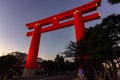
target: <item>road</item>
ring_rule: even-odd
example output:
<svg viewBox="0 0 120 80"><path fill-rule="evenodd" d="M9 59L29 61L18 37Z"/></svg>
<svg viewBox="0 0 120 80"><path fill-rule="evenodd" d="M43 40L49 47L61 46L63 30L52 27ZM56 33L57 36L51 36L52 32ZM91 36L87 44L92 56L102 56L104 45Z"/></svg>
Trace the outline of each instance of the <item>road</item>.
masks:
<svg viewBox="0 0 120 80"><path fill-rule="evenodd" d="M50 77L45 77L43 78L39 77L27 78L17 79L20 80L73 80L75 78L76 74L63 74L65 75L61 75ZM120 70L118 73L118 80L120 80Z"/></svg>
<svg viewBox="0 0 120 80"><path fill-rule="evenodd" d="M39 80L73 80L75 77L75 75L71 74L67 75L64 75L52 77L41 79ZM118 80L120 80L120 70L118 73Z"/></svg>
<svg viewBox="0 0 120 80"><path fill-rule="evenodd" d="M39 79L42 80L72 80L76 77L75 76L74 74L66 74L64 75L56 76L47 78Z"/></svg>
<svg viewBox="0 0 120 80"><path fill-rule="evenodd" d="M29 78L22 78L17 80L73 80L75 78L76 74L70 73L72 74L67 74L55 76L49 77L43 77L43 78L38 76Z"/></svg>

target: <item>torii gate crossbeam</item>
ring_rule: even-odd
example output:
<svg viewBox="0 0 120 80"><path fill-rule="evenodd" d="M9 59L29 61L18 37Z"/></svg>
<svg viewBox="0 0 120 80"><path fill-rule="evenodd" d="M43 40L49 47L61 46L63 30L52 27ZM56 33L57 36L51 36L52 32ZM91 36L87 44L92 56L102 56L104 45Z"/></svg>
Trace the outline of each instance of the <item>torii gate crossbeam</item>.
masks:
<svg viewBox="0 0 120 80"><path fill-rule="evenodd" d="M100 5L101 1L102 0L94 0L88 3L73 9L67 11L56 15L50 16L52 17L44 18L44 19L33 22L26 24L26 27L29 29L33 29L35 30L26 33L26 36L32 36L32 38L28 54L28 56L26 60L25 68L23 74L23 76L30 76L29 72L30 73L33 73L33 74L30 75L35 75L34 74L33 69L34 70L36 66L36 64L38 54L39 46L41 34L47 32L59 29L68 27L72 25L76 25L73 27L75 28L75 32L76 42L78 42L83 37L85 29L84 23L86 22L100 18L100 14L98 12L96 13L85 16L83 16L81 15L95 10L96 10L99 5ZM43 27L47 25L48 25L48 27ZM68 20L72 18L73 18L72 20ZM66 20L68 21L65 21Z"/></svg>
<svg viewBox="0 0 120 80"><path fill-rule="evenodd" d="M70 27L71 25L74 25L74 20L69 20L69 21L60 24L56 24L56 26L55 25L52 25L52 26L48 26L49 27L43 28L40 30L41 33L45 33L45 32L48 32L53 30L57 30L57 29L66 28L66 27ZM84 22L87 22L96 19L100 18L100 14L98 12L87 16L83 17ZM33 33L33 31L31 31L26 33L26 36L32 36ZM58 26L56 27L56 26ZM55 26L55 27L54 26Z"/></svg>

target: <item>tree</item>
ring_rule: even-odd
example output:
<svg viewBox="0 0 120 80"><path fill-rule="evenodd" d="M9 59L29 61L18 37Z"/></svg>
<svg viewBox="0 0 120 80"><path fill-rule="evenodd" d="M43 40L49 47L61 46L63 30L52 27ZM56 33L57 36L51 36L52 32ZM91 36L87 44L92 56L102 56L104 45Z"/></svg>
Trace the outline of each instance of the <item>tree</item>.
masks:
<svg viewBox="0 0 120 80"><path fill-rule="evenodd" d="M120 15L114 15L116 14L108 16L104 19L103 20L101 23L102 24L98 24L93 27L91 27L87 29L86 29L84 38L81 41L77 42L77 47L75 42L71 42L68 44L66 49L64 53L68 55L75 54L79 55L80 57L79 61L83 63L79 63L82 64L85 62L86 59L87 63L91 63L91 62L96 65L96 66L94 67L98 67L97 66L97 65L101 65L104 61L105 62L108 64L112 64L113 65L109 67L112 67L114 72L113 73L114 75L113 76L114 80L116 80L117 70L115 62L112 60L117 59L119 59L120 55L119 57L120 49L119 51L120 47L119 45L120 43ZM87 58L84 57L87 56Z"/></svg>
<svg viewBox="0 0 120 80"><path fill-rule="evenodd" d="M111 46L110 51L111 55L107 55L109 56L109 60L112 64L113 68L113 74L116 74L113 76L115 80L116 80L117 75L117 71L115 62L112 60L115 59L117 61L118 60L120 56L119 57L120 49L119 51L120 47L119 45L120 43L120 15L118 14L119 15L113 14L104 19L103 20L101 24L102 28L106 30L105 31L109 38L111 43Z"/></svg>
<svg viewBox="0 0 120 80"><path fill-rule="evenodd" d="M64 59L62 55L61 57L58 53L55 58L55 62L57 63L58 71L63 73L65 69Z"/></svg>
<svg viewBox="0 0 120 80"><path fill-rule="evenodd" d="M0 73L2 71L6 71L12 68L16 62L17 61L16 57L15 57L11 55L8 55L0 57Z"/></svg>
<svg viewBox="0 0 120 80"><path fill-rule="evenodd" d="M43 69L46 71L44 72L48 74L46 75L52 75L56 70L56 66L54 62L55 61L49 60L47 61L43 61L42 63Z"/></svg>
<svg viewBox="0 0 120 80"><path fill-rule="evenodd" d="M109 3L114 4L120 3L120 0L108 0Z"/></svg>
<svg viewBox="0 0 120 80"><path fill-rule="evenodd" d="M3 78L5 76L10 78L11 77L12 77L14 65L17 61L17 58L11 55L7 55L5 56L1 56L0 59L0 76L1 74Z"/></svg>

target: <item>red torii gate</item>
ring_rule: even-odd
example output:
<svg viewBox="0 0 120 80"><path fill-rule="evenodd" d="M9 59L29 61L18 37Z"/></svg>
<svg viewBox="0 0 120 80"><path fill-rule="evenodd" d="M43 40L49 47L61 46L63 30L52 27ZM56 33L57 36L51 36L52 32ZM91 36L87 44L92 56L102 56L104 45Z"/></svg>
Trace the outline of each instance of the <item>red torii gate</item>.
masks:
<svg viewBox="0 0 120 80"><path fill-rule="evenodd" d="M83 37L85 29L84 23L86 22L100 18L100 14L98 12L90 15L84 16L81 15L95 10L96 10L99 5L100 5L101 1L102 0L94 0L88 3L73 9L56 15L50 16L52 17L45 18L41 20L36 21L31 23L26 24L26 27L31 30L31 29L35 29L34 30L26 33L26 36L32 36L32 38L29 50L27 59L26 60L25 68L23 74L23 76L27 76L34 75L34 72L33 72L36 66L36 63L38 54L39 46L41 35L43 33L59 29L68 27L72 25L76 25L74 26L75 28L75 32L76 42L78 42ZM70 20L68 19L72 18L75 20ZM48 27L43 27L46 26ZM66 20L68 21L65 21Z"/></svg>

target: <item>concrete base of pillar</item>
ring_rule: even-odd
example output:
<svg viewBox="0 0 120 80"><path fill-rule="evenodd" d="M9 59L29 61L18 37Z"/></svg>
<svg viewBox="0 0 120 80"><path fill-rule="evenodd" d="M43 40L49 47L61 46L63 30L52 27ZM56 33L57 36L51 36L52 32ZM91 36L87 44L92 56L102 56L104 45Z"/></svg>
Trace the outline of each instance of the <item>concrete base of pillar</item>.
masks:
<svg viewBox="0 0 120 80"><path fill-rule="evenodd" d="M22 77L29 78L30 77L34 77L35 75L35 73L36 69L27 69L25 68L23 72L23 73Z"/></svg>

